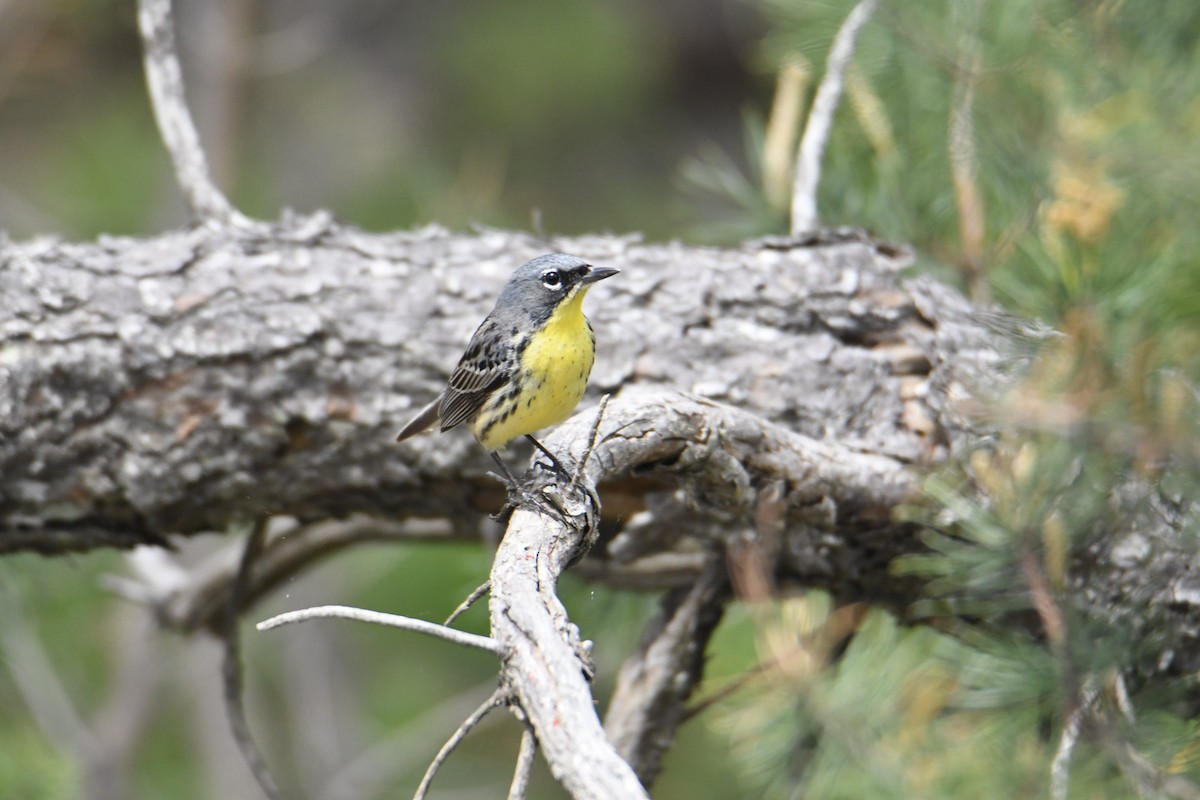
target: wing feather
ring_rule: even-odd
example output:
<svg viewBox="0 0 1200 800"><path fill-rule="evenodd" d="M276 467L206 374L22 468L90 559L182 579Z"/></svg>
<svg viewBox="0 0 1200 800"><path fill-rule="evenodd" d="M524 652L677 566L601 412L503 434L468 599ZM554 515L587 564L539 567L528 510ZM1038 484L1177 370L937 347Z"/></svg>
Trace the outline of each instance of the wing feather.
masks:
<svg viewBox="0 0 1200 800"><path fill-rule="evenodd" d="M515 366L510 360L510 345L506 338L500 335L499 327L493 320L487 320L477 330L450 378L439 408L442 431L448 430L472 418L483 406L497 389L507 383Z"/></svg>

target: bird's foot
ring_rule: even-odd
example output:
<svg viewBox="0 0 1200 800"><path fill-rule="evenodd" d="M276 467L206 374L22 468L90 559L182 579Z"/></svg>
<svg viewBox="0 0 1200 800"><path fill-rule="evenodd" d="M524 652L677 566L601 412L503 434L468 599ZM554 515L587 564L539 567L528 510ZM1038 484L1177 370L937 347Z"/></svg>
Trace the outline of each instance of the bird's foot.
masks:
<svg viewBox="0 0 1200 800"><path fill-rule="evenodd" d="M535 476L529 483L520 482L505 470L505 474L501 475L493 472L487 474L504 484L507 494L505 504L499 511L492 515L493 519L500 521L507 520L511 513L519 508L524 508L537 511L541 513L551 515L559 513L538 496L536 488L547 485Z"/></svg>
<svg viewBox="0 0 1200 800"><path fill-rule="evenodd" d="M565 481L569 483L573 481L574 477L571 472L566 469L556 456L543 445L532 435L525 436L550 462L541 461L539 460L534 462L534 466L545 471L553 472Z"/></svg>

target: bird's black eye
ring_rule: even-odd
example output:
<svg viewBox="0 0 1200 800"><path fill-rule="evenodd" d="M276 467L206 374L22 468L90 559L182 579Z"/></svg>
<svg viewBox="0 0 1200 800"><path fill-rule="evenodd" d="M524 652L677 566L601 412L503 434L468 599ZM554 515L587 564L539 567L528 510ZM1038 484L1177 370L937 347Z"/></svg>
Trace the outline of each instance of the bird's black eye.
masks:
<svg viewBox="0 0 1200 800"><path fill-rule="evenodd" d="M562 279L560 273L555 270L550 270L542 274L542 281L544 286L549 289L554 290L561 288L562 284Z"/></svg>

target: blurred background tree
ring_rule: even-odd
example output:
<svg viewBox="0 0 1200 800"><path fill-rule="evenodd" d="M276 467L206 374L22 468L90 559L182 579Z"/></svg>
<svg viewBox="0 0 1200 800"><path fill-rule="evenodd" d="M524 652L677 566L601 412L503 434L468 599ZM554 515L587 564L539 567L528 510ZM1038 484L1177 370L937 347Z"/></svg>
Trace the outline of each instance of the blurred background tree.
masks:
<svg viewBox="0 0 1200 800"><path fill-rule="evenodd" d="M1200 8L1193 0L1160 0L1152 6L1120 0L937 0L883 5L862 35L825 160L820 203L825 224L860 226L919 248L919 267L1063 331L993 412L1000 430L991 448L931 479L926 517L944 533L927 560L897 566L935 576L929 614L936 613L939 589L974 599L978 628L949 636L932 628L906 629L881 611L836 608L814 594L735 609L710 650L709 693L767 666L685 728L655 788L655 797L880 797L1045 796L1064 724L1083 684L1127 673L1137 660L1119 631L1097 629L1068 592L1064 568L1104 523L1105 499L1130 476L1158 482L1181 503L1196 497L1196 384L1200 338L1200 72L1195 67ZM217 181L246 212L269 219L281 208L328 208L347 222L376 229L479 223L569 233L623 231L722 243L785 230L785 204L777 187L832 37L853 4L842 0L599 2L595 0L419 3L210 0L176 4L190 98ZM48 561L25 555L0 561L0 797L258 798L228 736L219 703L218 650L209 642L156 636L148 619L102 589L104 574L123 570L120 554ZM0 220L11 237L152 233L185 221L145 97L132 1L0 0ZM330 625L299 632L285 648L248 635L251 714L272 766L295 798L402 796L458 719L489 692L494 665L435 642ZM483 547L362 547L295 580L262 611L338 601L429 618L444 616L487 570ZM1194 710L1178 696L1131 686L1129 737L1160 774L1197 778ZM654 600L573 582L562 589L575 622L598 642L601 701ZM435 787L435 796L490 797L507 781L519 730L496 722L461 751ZM1071 797L1150 796L1102 745L1081 743L1072 756ZM990 631L989 617L1033 608L1033 576L1052 588L1066 632L1050 643ZM542 773L534 797L559 797L562 791Z"/></svg>

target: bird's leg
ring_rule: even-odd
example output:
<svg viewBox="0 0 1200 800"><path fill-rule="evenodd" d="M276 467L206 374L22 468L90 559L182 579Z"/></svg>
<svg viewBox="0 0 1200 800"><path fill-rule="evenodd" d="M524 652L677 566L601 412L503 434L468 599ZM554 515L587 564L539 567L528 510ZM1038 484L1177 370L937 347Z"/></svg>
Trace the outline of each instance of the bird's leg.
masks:
<svg viewBox="0 0 1200 800"><path fill-rule="evenodd" d="M526 437L534 446L550 459L551 464L558 473L568 481L572 480L572 475L564 467L554 454L552 453L533 436L527 433Z"/></svg>
<svg viewBox="0 0 1200 800"><path fill-rule="evenodd" d="M521 492L523 487L511 473L499 455L498 451L490 450L489 453L501 471L504 479L508 486L510 494L516 494Z"/></svg>
<svg viewBox="0 0 1200 800"><path fill-rule="evenodd" d="M503 481L507 484L508 496L506 506L493 517L501 519L510 508L515 508L519 505L518 501L523 504L545 510L545 505L532 495L526 486L518 481L504 463L497 451L491 450L490 454L502 473Z"/></svg>

